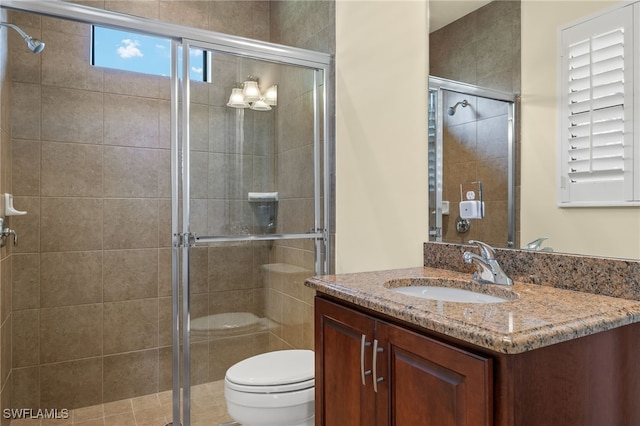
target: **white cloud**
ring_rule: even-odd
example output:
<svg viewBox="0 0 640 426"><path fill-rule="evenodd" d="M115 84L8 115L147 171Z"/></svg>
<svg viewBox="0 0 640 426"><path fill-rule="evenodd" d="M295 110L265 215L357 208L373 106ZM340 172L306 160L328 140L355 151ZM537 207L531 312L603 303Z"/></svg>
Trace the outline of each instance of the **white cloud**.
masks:
<svg viewBox="0 0 640 426"><path fill-rule="evenodd" d="M194 73L201 74L203 73L203 68L201 67L192 67L191 69Z"/></svg>
<svg viewBox="0 0 640 426"><path fill-rule="evenodd" d="M166 47L163 45L161 44L157 44L154 46L158 49L164 50Z"/></svg>
<svg viewBox="0 0 640 426"><path fill-rule="evenodd" d="M199 57L203 55L203 51L199 49L192 49L194 48L190 49L190 56L193 57Z"/></svg>
<svg viewBox="0 0 640 426"><path fill-rule="evenodd" d="M128 39L122 39L123 46L118 47L117 52L120 57L124 59L135 57L140 57L144 56L138 47L140 45L140 41Z"/></svg>

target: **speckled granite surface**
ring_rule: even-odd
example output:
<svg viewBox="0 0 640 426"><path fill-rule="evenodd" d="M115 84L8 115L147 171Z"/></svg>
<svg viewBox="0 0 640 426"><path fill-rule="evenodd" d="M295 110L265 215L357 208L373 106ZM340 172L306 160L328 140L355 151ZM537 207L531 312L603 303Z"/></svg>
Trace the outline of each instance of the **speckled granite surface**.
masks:
<svg viewBox="0 0 640 426"><path fill-rule="evenodd" d="M318 291L425 328L501 353L519 353L611 329L640 321L640 302L581 291L568 290L547 285L528 284L517 280L511 288L500 287L500 291L512 291L517 298L503 303L476 304L434 301L395 293L384 285L387 281L405 278L428 278L447 285L454 285L464 288L470 280L471 273L432 268L413 268L375 272L321 276L308 279L305 283ZM493 285L485 288L490 293Z"/></svg>
<svg viewBox="0 0 640 426"><path fill-rule="evenodd" d="M640 301L640 260L597 257L559 253L535 252L520 250L496 248L496 256L507 275L516 281L617 297ZM476 246L446 243L427 242L424 245L424 261L423 266L471 273L475 267L462 262L462 253L468 250L478 253Z"/></svg>

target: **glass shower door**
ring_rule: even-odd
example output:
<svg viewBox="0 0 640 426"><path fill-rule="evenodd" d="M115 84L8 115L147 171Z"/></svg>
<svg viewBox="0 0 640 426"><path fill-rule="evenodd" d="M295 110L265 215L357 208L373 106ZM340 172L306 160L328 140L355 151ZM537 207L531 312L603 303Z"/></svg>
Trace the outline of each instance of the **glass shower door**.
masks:
<svg viewBox="0 0 640 426"><path fill-rule="evenodd" d="M323 223L326 209L321 191L324 176L322 168L325 71L290 61L266 59L223 50L203 43L183 42L183 76L192 66L194 55L204 55L209 81L182 81L183 122L180 164L182 168L181 231L178 240L181 247L181 276L182 370L183 424L218 424L232 420L227 416L223 390L224 375L230 366L253 355L285 348L313 349L312 291L304 286L304 279L318 273L325 273L326 231Z"/></svg>

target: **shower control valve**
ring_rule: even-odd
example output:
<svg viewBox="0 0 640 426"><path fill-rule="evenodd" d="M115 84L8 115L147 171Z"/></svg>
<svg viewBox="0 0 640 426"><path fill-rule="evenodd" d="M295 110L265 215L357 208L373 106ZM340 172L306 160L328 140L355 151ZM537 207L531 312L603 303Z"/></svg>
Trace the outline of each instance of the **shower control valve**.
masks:
<svg viewBox="0 0 640 426"><path fill-rule="evenodd" d="M12 236L13 238L13 244L15 247L18 243L18 236L15 230L9 228L4 226L5 219L0 217L0 247L6 246L7 242L7 237Z"/></svg>

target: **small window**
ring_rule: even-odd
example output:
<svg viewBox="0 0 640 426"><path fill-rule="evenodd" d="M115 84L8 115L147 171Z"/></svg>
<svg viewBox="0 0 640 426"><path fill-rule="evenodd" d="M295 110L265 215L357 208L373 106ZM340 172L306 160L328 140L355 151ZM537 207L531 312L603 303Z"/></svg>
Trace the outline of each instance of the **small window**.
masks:
<svg viewBox="0 0 640 426"><path fill-rule="evenodd" d="M91 63L94 66L170 77L171 55L171 39L94 26L93 30ZM190 58L191 65L190 76L191 80L211 82L209 61L207 53L199 49L191 49ZM179 73L182 69L180 63ZM181 63L181 55L178 59Z"/></svg>

